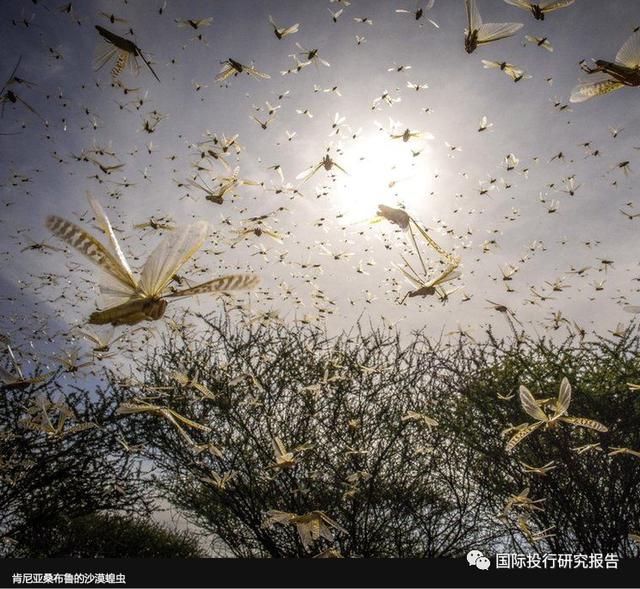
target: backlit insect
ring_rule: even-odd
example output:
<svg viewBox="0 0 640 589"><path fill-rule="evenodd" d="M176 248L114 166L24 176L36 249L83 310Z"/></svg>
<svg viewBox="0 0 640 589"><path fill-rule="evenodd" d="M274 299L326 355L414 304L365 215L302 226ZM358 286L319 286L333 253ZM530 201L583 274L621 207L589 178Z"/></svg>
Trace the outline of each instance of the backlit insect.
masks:
<svg viewBox="0 0 640 589"><path fill-rule="evenodd" d="M402 139L403 142L407 142L413 138L417 138L434 139L434 136L430 133L417 132L413 132L408 128L401 133L397 134L392 134L389 136L393 139Z"/></svg>
<svg viewBox="0 0 640 589"><path fill-rule="evenodd" d="M330 542L334 540L332 529L348 534L349 533L336 522L330 518L322 511L312 511L301 515L275 510L270 510L266 512L266 517L262 525L264 527L270 527L276 523L283 525L292 524L296 526L301 541L306 550L312 543L322 538Z"/></svg>
<svg viewBox="0 0 640 589"><path fill-rule="evenodd" d="M80 328L79 331L85 338L93 344L93 348L92 350L94 354L102 354L110 352L112 346L114 346L116 342L133 333L143 328L138 328L130 332L125 332L115 338L115 328L112 328L103 335L97 332L84 328Z"/></svg>
<svg viewBox="0 0 640 589"><path fill-rule="evenodd" d="M320 50L316 48L310 50L305 48L298 43L295 45L301 50L300 55L303 55L305 60L308 62L313 62L317 67L318 63L330 68L330 64L325 60L320 57L318 51Z"/></svg>
<svg viewBox="0 0 640 589"><path fill-rule="evenodd" d="M96 70L100 69L113 58L116 57L116 61L111 71L112 82L116 82L122 72L128 65L133 72L137 74L139 67L135 57L140 57L159 83L160 80L148 61L138 46L133 42L111 32L99 25L95 25L96 29L108 45L105 51L96 58L95 65Z"/></svg>
<svg viewBox="0 0 640 589"><path fill-rule="evenodd" d="M589 67L583 62L580 67L592 77L582 82L572 90L570 101L575 103L585 101L594 97L609 93L625 86L634 87L640 86L640 30L631 35L617 53L614 62L603 60L595 60L595 67Z"/></svg>
<svg viewBox="0 0 640 589"><path fill-rule="evenodd" d="M407 297L412 298L418 296L424 297L439 294L443 296L441 291L437 289L441 285L460 276L460 272L456 271L457 265L452 264L446 267L444 271L433 280L427 281L418 274L404 257L402 257L409 270L399 267L400 271L404 274L406 278L416 286L416 290L410 291L401 299L400 304L403 304ZM447 296L451 293L446 293Z"/></svg>
<svg viewBox="0 0 640 589"><path fill-rule="evenodd" d="M0 366L0 388L13 389L17 389L26 387L32 384L38 384L47 380L53 373L47 373L29 378L25 377L10 345L7 342L6 348L14 368L14 373Z"/></svg>
<svg viewBox="0 0 640 589"><path fill-rule="evenodd" d="M56 236L90 259L104 271L99 287L106 303L106 309L92 313L88 322L93 324L134 325L142 321L156 321L164 315L169 299L235 290L249 289L256 286L258 279L255 275L227 275L189 288L167 292L168 285L179 270L203 244L209 231L208 223L202 221L180 228L166 235L163 240L150 255L143 268L139 279L135 278L122 251L109 221L99 202L88 194L88 198L100 228L108 235L110 247L106 247L95 238L73 223L55 215L49 216L46 221L46 227Z"/></svg>
<svg viewBox="0 0 640 589"><path fill-rule="evenodd" d="M550 52L553 52L554 50L549 41L547 37L539 37L530 35L526 35L525 38L528 42L536 45L545 49Z"/></svg>
<svg viewBox="0 0 640 589"><path fill-rule="evenodd" d="M467 16L468 26L465 32L465 51L470 54L480 45L485 44L512 36L523 27L523 23L489 23L483 24L479 11L476 4L476 0L465 0L465 5Z"/></svg>
<svg viewBox="0 0 640 589"><path fill-rule="evenodd" d="M530 0L505 0L506 3L531 12L536 20L545 20L545 14L572 5L576 0L542 0L537 2Z"/></svg>
<svg viewBox="0 0 640 589"><path fill-rule="evenodd" d="M269 79L270 75L257 70L253 67L244 65L237 61L231 58L229 58L222 62L223 66L222 70L216 75L215 80L218 81L223 81L232 76L236 76L243 72L252 77L259 79Z"/></svg>
<svg viewBox="0 0 640 589"><path fill-rule="evenodd" d="M526 413L536 420L533 424L528 424L518 431L508 442L505 450L510 453L522 440L542 426L548 429L556 428L560 421L601 432L607 432L608 428L595 420L579 417L570 417L566 415L571 401L571 386L566 376L561 383L558 397L553 403L553 413L549 416L543 408L546 403L535 399L531 393L525 386L521 384L519 395L522 406Z"/></svg>
<svg viewBox="0 0 640 589"><path fill-rule="evenodd" d="M194 378L190 378L187 374L177 371L172 371L170 374L171 378L176 381L184 387L193 388L201 394L203 398L207 398L211 400L215 400L216 396L207 386L199 382Z"/></svg>
<svg viewBox="0 0 640 589"><path fill-rule="evenodd" d="M279 28L274 21L271 15L269 15L269 22L272 26L274 31L275 36L279 39L281 39L286 36L298 32L299 28L299 22L291 26Z"/></svg>
<svg viewBox="0 0 640 589"><path fill-rule="evenodd" d="M20 56L11 74L0 91L0 104L2 104L0 112L0 116L4 116L4 110L7 103L15 104L20 103L33 113L40 118L43 123L47 124L44 118L32 107L14 91L7 87L18 84L30 88L35 84L17 76L16 73L20 65L22 57Z"/></svg>
<svg viewBox="0 0 640 589"><path fill-rule="evenodd" d="M435 3L435 0L429 0L427 4L423 7L421 6L422 2L419 0L416 4L416 9L413 11L405 9L396 9L396 13L412 14L416 21L420 21L424 17L424 13L432 9ZM438 24L434 21L428 18L427 19L435 28L440 28Z"/></svg>
<svg viewBox="0 0 640 589"><path fill-rule="evenodd" d="M328 155L330 154L326 154L321 161L317 164L295 176L297 180L304 179L304 183L308 180L319 170L323 167L327 172L331 171L334 166L340 170L344 173L347 174L346 170L343 168Z"/></svg>
<svg viewBox="0 0 640 589"><path fill-rule="evenodd" d="M513 65L506 62L499 62L486 60L482 60L483 66L486 69L499 69L512 78L514 82L518 82L524 79L528 79L532 77L526 73L522 70Z"/></svg>
<svg viewBox="0 0 640 589"><path fill-rule="evenodd" d="M170 422L178 431L178 432L189 445L194 447L197 446L182 426L184 425L205 432L209 432L210 428L194 421L182 415L169 407L152 404L142 399L134 399L134 402L127 402L120 404L115 413L118 414L149 413L163 418Z"/></svg>

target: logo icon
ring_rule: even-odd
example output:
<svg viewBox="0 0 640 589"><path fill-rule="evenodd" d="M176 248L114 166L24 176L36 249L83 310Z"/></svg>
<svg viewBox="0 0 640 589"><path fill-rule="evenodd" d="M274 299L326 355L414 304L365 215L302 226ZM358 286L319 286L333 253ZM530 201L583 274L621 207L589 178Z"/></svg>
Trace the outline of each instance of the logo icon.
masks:
<svg viewBox="0 0 640 589"><path fill-rule="evenodd" d="M490 560L484 556L482 552L478 550L471 550L467 555L467 560L470 566L475 566L481 570L488 570L490 567Z"/></svg>

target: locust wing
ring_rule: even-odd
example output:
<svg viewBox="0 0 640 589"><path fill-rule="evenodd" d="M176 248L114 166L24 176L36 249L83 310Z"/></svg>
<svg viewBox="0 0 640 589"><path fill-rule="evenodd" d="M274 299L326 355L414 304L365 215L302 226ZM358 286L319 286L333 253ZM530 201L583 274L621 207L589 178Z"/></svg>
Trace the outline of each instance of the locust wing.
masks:
<svg viewBox="0 0 640 589"><path fill-rule="evenodd" d="M538 3L543 13L553 12L559 9L567 7L573 4L576 0L543 0Z"/></svg>
<svg viewBox="0 0 640 589"><path fill-rule="evenodd" d="M544 411L540 407L529 390L523 385L521 385L519 391L519 396L522 406L526 413L533 417L536 421L543 422L547 422L548 418Z"/></svg>
<svg viewBox="0 0 640 589"><path fill-rule="evenodd" d="M229 64L225 62L225 65L221 71L216 75L215 80L221 82L227 79L232 75L238 71L235 68Z"/></svg>
<svg viewBox="0 0 640 589"><path fill-rule="evenodd" d="M513 35L524 26L522 23L487 23L480 26L478 30L478 44L488 43L509 37Z"/></svg>
<svg viewBox="0 0 640 589"><path fill-rule="evenodd" d="M97 46L95 56L93 62L93 67L95 71L97 71L104 67L118 52L118 49L114 46L105 41L104 41Z"/></svg>
<svg viewBox="0 0 640 589"><path fill-rule="evenodd" d="M595 430L596 431L604 433L608 431L608 428L599 422L591 419L579 417L569 417L565 416L558 419L576 426L577 426Z"/></svg>
<svg viewBox="0 0 640 589"><path fill-rule="evenodd" d="M566 376L562 381L560 387L558 399L555 406L554 414L552 418L554 420L560 417L566 413L570 404L571 400L571 386Z"/></svg>
<svg viewBox="0 0 640 589"><path fill-rule="evenodd" d="M90 205L94 212L98 224L101 229L107 236L111 246L112 252L117 259L122 269L127 275L130 283L135 284L136 282L128 263L121 249L109 220L103 208L97 199L87 192L87 198Z"/></svg>
<svg viewBox="0 0 640 589"><path fill-rule="evenodd" d="M528 0L504 0L507 4L526 10L531 10L531 2Z"/></svg>
<svg viewBox="0 0 640 589"><path fill-rule="evenodd" d="M246 290L253 289L259 282L259 277L255 275L250 275L240 274L238 275L229 275L213 279L213 280L168 294L165 298L174 298L192 296L208 293L225 292L239 290Z"/></svg>
<svg viewBox="0 0 640 589"><path fill-rule="evenodd" d="M209 225L204 221L200 221L193 224L184 226L165 236L163 240L150 255L143 268L140 280L140 287L146 296L155 297L161 295L173 277L178 271L194 254L203 245L209 230Z"/></svg>
<svg viewBox="0 0 640 589"><path fill-rule="evenodd" d="M505 449L507 453L512 452L515 447L528 436L541 426L543 422L539 421L528 425L518 431L508 442Z"/></svg>
<svg viewBox="0 0 640 589"><path fill-rule="evenodd" d="M463 274L459 271L456 271L457 266L453 265L450 265L435 279L431 282L431 286L436 286L455 279L461 276Z"/></svg>
<svg viewBox="0 0 640 589"><path fill-rule="evenodd" d="M594 73L590 79L582 82L573 88L570 98L570 102L575 103L580 103L595 97L607 94L623 87L624 85L605 73Z"/></svg>
<svg viewBox="0 0 640 589"><path fill-rule="evenodd" d="M482 25L482 19L476 4L476 0L465 0L465 7L467 16L468 26L468 30L469 34L479 29Z"/></svg>
<svg viewBox="0 0 640 589"><path fill-rule="evenodd" d="M313 176L323 165L322 162L305 170L296 176L296 180L304 179L305 182Z"/></svg>
<svg viewBox="0 0 640 589"><path fill-rule="evenodd" d="M630 36L618 52L615 59L617 63L629 68L634 69L640 67L640 30Z"/></svg>
<svg viewBox="0 0 640 589"><path fill-rule="evenodd" d="M136 296L138 292L138 285L131 275L130 269L123 266L117 256L113 255L103 244L83 229L71 222L55 215L51 215L46 220L45 226L57 237L72 247L92 261L108 275L113 280L101 282L101 291L104 295L128 299Z"/></svg>
<svg viewBox="0 0 640 589"><path fill-rule="evenodd" d="M254 77L264 79L270 79L271 76L252 67L245 66L244 71L248 74Z"/></svg>

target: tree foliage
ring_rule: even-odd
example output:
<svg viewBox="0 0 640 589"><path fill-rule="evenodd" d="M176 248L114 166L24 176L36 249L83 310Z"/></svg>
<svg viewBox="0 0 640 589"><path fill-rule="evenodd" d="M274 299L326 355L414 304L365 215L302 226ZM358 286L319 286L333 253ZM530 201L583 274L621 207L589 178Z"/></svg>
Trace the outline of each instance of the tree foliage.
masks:
<svg viewBox="0 0 640 589"><path fill-rule="evenodd" d="M22 545L21 551L31 557L64 558L192 558L205 556L196 537L185 530L175 531L152 520L139 517L96 512L72 518L63 515L47 520L47 526L38 529L38 534L33 536L29 545Z"/></svg>
<svg viewBox="0 0 640 589"><path fill-rule="evenodd" d="M514 340L497 340L491 333L479 344L462 337L454 344L432 340L424 331L404 336L393 330L366 327L330 339L318 325L284 324L267 315L260 321L224 314L204 317L196 330L187 323L168 333L160 346L150 352L141 369L147 392L113 382L109 395L128 402L149 398L210 429L206 432L185 426L194 444L188 443L172 421L148 414L126 416L130 436L144 443L157 469L156 484L161 493L214 538L214 550L223 555L289 557L311 556L332 547L347 557L426 557L461 556L474 547L486 550L520 549L561 552L617 552L624 557L635 553L628 534L640 530L640 460L632 455L607 455L614 446L640 448L640 395L625 384L640 381L637 332L616 340L532 339L521 334ZM611 429L605 435L564 424L555 430L540 429L522 442L511 456L505 452L505 429L528 420L516 395L520 384L525 384L539 397L555 396L562 377L567 376L575 389L569 414L600 420ZM303 541L295 524L264 525L269 510L301 515L322 511L345 530L333 532L334 540ZM518 505L505 511L505 505L528 486L535 508ZM196 387L176 381L175 370L206 386L216 399L205 398ZM524 472L523 462L537 468L552 460L556 468L543 475ZM279 465L273 445L280 440L286 454ZM548 527L554 536L538 541L533 534ZM575 448L586 444L598 444L580 454ZM533 533L523 534L523 521Z"/></svg>
<svg viewBox="0 0 640 589"><path fill-rule="evenodd" d="M71 386L55 378L47 382L25 387L5 387L0 393L0 553L4 556L47 556L47 550L41 539L52 529L59 529L61 521L69 522L100 512L147 513L152 504L150 490L145 483L139 459L122 452L117 440L118 427L113 415L115 408L114 401ZM73 431L80 424L88 429ZM54 431L61 424L60 432ZM67 417L61 422L63 413Z"/></svg>

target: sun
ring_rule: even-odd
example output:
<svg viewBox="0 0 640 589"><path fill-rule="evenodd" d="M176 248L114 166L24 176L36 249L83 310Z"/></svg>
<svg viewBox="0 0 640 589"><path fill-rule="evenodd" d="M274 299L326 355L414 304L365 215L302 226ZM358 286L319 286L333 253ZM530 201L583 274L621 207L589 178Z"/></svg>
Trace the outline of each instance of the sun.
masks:
<svg viewBox="0 0 640 589"><path fill-rule="evenodd" d="M334 157L347 172L347 174L336 173L336 185L334 206L346 221L355 221L374 214L378 203L393 205L401 204L409 209L425 201L431 181L431 167L429 163L430 148L427 142L418 139L405 142L401 139L392 139L382 131L374 132L359 138L357 142L342 149L342 154Z"/></svg>

